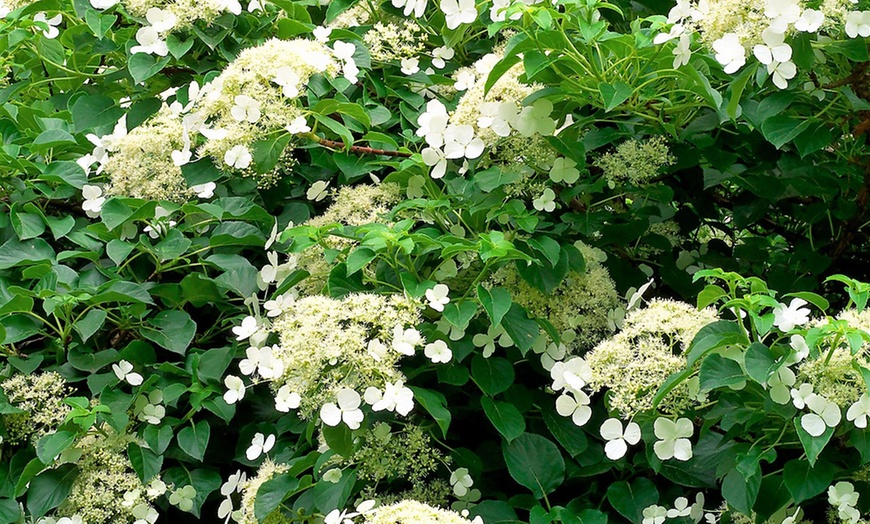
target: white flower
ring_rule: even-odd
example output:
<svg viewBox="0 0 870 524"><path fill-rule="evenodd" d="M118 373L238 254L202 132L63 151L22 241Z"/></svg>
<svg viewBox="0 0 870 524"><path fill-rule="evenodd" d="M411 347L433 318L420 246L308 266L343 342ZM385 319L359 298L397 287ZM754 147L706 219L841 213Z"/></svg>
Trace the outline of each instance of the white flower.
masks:
<svg viewBox="0 0 870 524"><path fill-rule="evenodd" d="M698 524L704 516L704 511L705 497L702 491L696 494L695 500L690 509L690 516L694 523Z"/></svg>
<svg viewBox="0 0 870 524"><path fill-rule="evenodd" d="M330 181L315 181L311 186L306 192L306 196L308 200L312 200L318 202L324 199L327 195L326 189L329 185Z"/></svg>
<svg viewBox="0 0 870 524"><path fill-rule="evenodd" d="M170 495L169 500L170 504L177 506L181 511L190 511L193 507L194 500L197 493L193 485L187 485L182 488L177 489Z"/></svg>
<svg viewBox="0 0 870 524"><path fill-rule="evenodd" d="M460 25L474 23L477 18L477 11L474 0L441 0L440 4L440 8L445 15L446 23L448 29L455 29Z"/></svg>
<svg viewBox="0 0 870 524"><path fill-rule="evenodd" d="M336 58L343 61L352 60L355 52L356 48L352 43L340 41L336 41L333 45L333 51Z"/></svg>
<svg viewBox="0 0 870 524"><path fill-rule="evenodd" d="M433 179L437 179L441 178L445 175L447 166L447 158L442 150L438 148L428 147L421 150L421 156L424 164L433 168L430 175Z"/></svg>
<svg viewBox="0 0 870 524"><path fill-rule="evenodd" d="M483 152L485 145L481 139L474 136L474 128L470 125L449 125L444 134L444 151L446 158L451 159L465 158L472 159L479 157Z"/></svg>
<svg viewBox="0 0 870 524"><path fill-rule="evenodd" d="M323 473L322 478L323 480L334 484L339 482L342 477L342 472L340 468L334 467Z"/></svg>
<svg viewBox="0 0 870 524"><path fill-rule="evenodd" d="M845 33L851 38L856 38L857 36L866 37L870 36L870 11L853 11L846 14L845 21Z"/></svg>
<svg viewBox="0 0 870 524"><path fill-rule="evenodd" d="M121 360L118 364L113 364L112 368L117 378L122 381L125 381L133 386L140 386L143 382L143 378L140 374L133 372L133 365L129 362L125 360Z"/></svg>
<svg viewBox="0 0 870 524"><path fill-rule="evenodd" d="M278 68L275 72L275 77L272 78L272 82L282 87L284 96L290 98L298 98L301 79L295 70L291 67L286 65Z"/></svg>
<svg viewBox="0 0 870 524"><path fill-rule="evenodd" d="M800 385L797 389L792 389L790 393L792 398L793 405L798 409L802 409L806 406L807 400L815 395L812 384L805 383Z"/></svg>
<svg viewBox="0 0 870 524"><path fill-rule="evenodd" d="M217 515L219 519L224 519L224 524L228 524L234 510L232 497L228 497L223 500L219 506L218 510Z"/></svg>
<svg viewBox="0 0 870 524"><path fill-rule="evenodd" d="M795 77L797 71L794 63L790 61L784 62L772 62L766 66L774 84L781 89L786 89L788 86L788 80Z"/></svg>
<svg viewBox="0 0 870 524"><path fill-rule="evenodd" d="M506 102L488 102L483 104L480 109L480 117L477 124L482 128L490 128L497 136L506 137L510 135L512 128L512 124L517 120L519 113L516 104L510 100Z"/></svg>
<svg viewBox="0 0 870 524"><path fill-rule="evenodd" d="M189 163L192 158L192 152L189 148L189 143L187 147L181 150L175 150L171 152L170 156L173 161L173 165L180 167L185 165Z"/></svg>
<svg viewBox="0 0 870 524"><path fill-rule="evenodd" d="M348 388L342 388L337 394L337 401L338 405L330 402L321 407L320 414L321 420L329 426L336 426L343 421L352 430L358 429L364 418L364 414L359 408L362 399L356 391Z"/></svg>
<svg viewBox="0 0 870 524"><path fill-rule="evenodd" d="M446 61L451 60L455 56L455 52L452 48L445 46L440 47L436 48L432 51L432 65L439 69L443 69L446 65Z"/></svg>
<svg viewBox="0 0 870 524"><path fill-rule="evenodd" d="M225 153L224 159L225 163L231 167L238 169L245 169L249 167L253 159L252 155L247 147L243 145L236 145Z"/></svg>
<svg viewBox="0 0 870 524"><path fill-rule="evenodd" d="M870 395L863 393L859 400L852 404L847 411L846 415L847 421L854 421L855 427L863 429L867 427L868 419L870 416Z"/></svg>
<svg viewBox="0 0 870 524"><path fill-rule="evenodd" d="M148 404L143 409L139 416L139 419L154 425L160 424L161 420L165 417L165 409L163 406Z"/></svg>
<svg viewBox="0 0 870 524"><path fill-rule="evenodd" d="M166 484L156 476L149 484L146 488L146 493L149 497L154 498L161 496L166 492L167 488Z"/></svg>
<svg viewBox="0 0 870 524"><path fill-rule="evenodd" d="M301 396L297 393L291 391L289 385L283 385L278 391L275 397L276 410L280 412L288 412L292 409L298 408L301 402Z"/></svg>
<svg viewBox="0 0 870 524"><path fill-rule="evenodd" d="M831 505L836 507L847 506L855 506L860 495L854 490L854 485L849 482L844 481L840 481L828 488L828 500Z"/></svg>
<svg viewBox="0 0 870 524"><path fill-rule="evenodd" d="M120 0L90 0L90 4L96 9L104 10L112 7L120 2Z"/></svg>
<svg viewBox="0 0 870 524"><path fill-rule="evenodd" d="M196 194L198 198L206 199L214 196L214 191L216 188L216 182L207 182L207 183L191 186L191 190Z"/></svg>
<svg viewBox="0 0 870 524"><path fill-rule="evenodd" d="M237 472L231 475L225 483L221 486L220 491L222 496L228 497L235 492L241 493L243 490L243 486L246 480L246 474L240 470L237 470Z"/></svg>
<svg viewBox="0 0 870 524"><path fill-rule="evenodd" d="M139 29L136 34L136 39L139 45L131 47L130 52L132 54L142 53L151 54L156 54L160 56L166 56L169 52L168 46L166 42L160 39L158 31L154 27L147 26Z"/></svg>
<svg viewBox="0 0 870 524"><path fill-rule="evenodd" d="M237 16L241 14L242 8L240 2L237 0L218 0L218 2L224 10L228 11Z"/></svg>
<svg viewBox="0 0 870 524"><path fill-rule="evenodd" d="M641 431L639 425L634 422L629 422L623 431L622 422L618 419L614 418L610 418L603 423L600 428L600 434L607 442L605 445L605 452L608 458L612 460L617 460L624 456L627 452L629 445L635 445L640 441L641 435Z"/></svg>
<svg viewBox="0 0 870 524"><path fill-rule="evenodd" d="M574 357L565 362L556 362L549 372L553 380L552 389L557 392L563 389L572 392L579 392L592 378L592 370L588 363L580 357Z"/></svg>
<svg viewBox="0 0 870 524"><path fill-rule="evenodd" d="M688 63L692 54L690 49L691 37L688 33L681 35L678 43L673 50L672 53L674 55L673 68L676 69Z"/></svg>
<svg viewBox="0 0 870 524"><path fill-rule="evenodd" d="M397 324L394 328L392 346L395 351L408 356L413 356L415 352L415 347L421 343L422 339L419 332L413 328L403 329L403 326Z"/></svg>
<svg viewBox="0 0 870 524"><path fill-rule="evenodd" d="M452 352L445 342L442 340L437 340L426 345L424 349L424 355L434 363L448 363L452 358Z"/></svg>
<svg viewBox="0 0 870 524"><path fill-rule="evenodd" d="M43 31L44 36L49 39L54 39L59 35L59 31L57 28L63 20L63 15L59 13L50 19L49 20L44 12L40 12L35 15L33 19L34 22L40 22L45 24L49 27Z"/></svg>
<svg viewBox="0 0 870 524"><path fill-rule="evenodd" d="M555 201L555 194L553 190L547 187L542 194L537 198L533 200L533 205L536 210L550 212L554 211L556 206Z"/></svg>
<svg viewBox="0 0 870 524"><path fill-rule="evenodd" d="M724 73L731 74L738 70L745 64L746 58L746 51L740 42L738 35L734 33L727 33L713 43L712 46L716 53L715 58L718 62L724 66Z"/></svg>
<svg viewBox="0 0 870 524"><path fill-rule="evenodd" d="M261 103L247 95L237 95L234 99L234 104L231 110L232 117L237 121L241 122L246 121L252 123L257 122L261 116Z"/></svg>
<svg viewBox="0 0 870 524"><path fill-rule="evenodd" d="M841 420L841 412L839 406L835 403L829 401L820 395L811 395L806 401L806 406L813 412L811 413L802 415L800 423L802 428L809 434L814 437L818 437L826 431L828 427L834 428Z"/></svg>
<svg viewBox="0 0 870 524"><path fill-rule="evenodd" d="M800 17L795 21L794 26L798 31L813 33L817 31L825 21L825 17L823 13L814 9L807 9L802 12Z"/></svg>
<svg viewBox="0 0 870 524"><path fill-rule="evenodd" d="M415 18L420 18L424 13L427 4L427 0L392 0L392 5L397 8L404 8L403 12L404 16L409 16L412 12Z"/></svg>
<svg viewBox="0 0 870 524"><path fill-rule="evenodd" d="M243 399L245 395L245 385L241 378L231 375L230 375L225 378L224 383L228 390L224 393L223 398L227 404L233 404Z"/></svg>
<svg viewBox="0 0 870 524"><path fill-rule="evenodd" d="M409 388L405 387L403 381L399 380L394 383L387 382L383 392L374 387L367 388L364 394L366 403L371 405L373 411L380 411L384 410L396 412L403 416L407 415L413 408L413 391Z"/></svg>
<svg viewBox="0 0 870 524"><path fill-rule="evenodd" d="M369 354L375 361L379 362L385 357L387 353L389 348L378 339L373 339L369 341L367 346L367 350Z"/></svg>
<svg viewBox="0 0 870 524"><path fill-rule="evenodd" d="M654 445L654 452L659 459L664 461L673 458L682 461L686 461L692 458L692 448L689 439L692 435L694 430L693 426L690 420L686 418L680 418L675 422L665 418L661 417L656 419L654 426L654 433L659 440Z"/></svg>
<svg viewBox="0 0 870 524"><path fill-rule="evenodd" d="M156 510L148 504L144 503L140 503L133 507L131 511L132 515L136 519L133 524L154 524L159 516Z"/></svg>
<svg viewBox="0 0 870 524"><path fill-rule="evenodd" d="M490 10L490 17L493 22L502 22L506 20L507 10L512 4L511 0L493 0ZM518 12L511 15L511 20L517 20L522 17L522 12Z"/></svg>
<svg viewBox="0 0 870 524"><path fill-rule="evenodd" d="M409 76L419 72L419 58L415 57L409 58L401 58L401 72L404 74Z"/></svg>
<svg viewBox="0 0 870 524"><path fill-rule="evenodd" d="M436 284L433 288L429 289L425 292L425 295L430 307L436 311L443 312L445 305L450 302L450 298L448 296L450 290L446 284Z"/></svg>
<svg viewBox="0 0 870 524"><path fill-rule="evenodd" d="M773 324L782 331L786 332L790 331L796 327L807 323L809 319L810 310L806 308L801 308L808 302L799 298L794 298L788 306L782 303L778 304L773 310L774 318Z"/></svg>
<svg viewBox="0 0 870 524"><path fill-rule="evenodd" d="M332 28L321 26L317 26L312 32L313 35L318 42L325 43L329 40L330 35L332 31Z"/></svg>
<svg viewBox="0 0 870 524"><path fill-rule="evenodd" d="M642 514L643 516L642 524L663 524L667 516L667 511L664 507L656 505L651 505L643 510Z"/></svg>
<svg viewBox="0 0 870 524"><path fill-rule="evenodd" d="M106 199L106 198L102 196L102 190L99 186L89 185L84 185L82 188L82 193L84 200L82 207L88 217L92 218L96 218L100 216L101 209Z"/></svg>
<svg viewBox="0 0 870 524"><path fill-rule="evenodd" d="M784 519L783 520L781 524L796 524L801 521L797 518L797 517L800 511L800 507L797 507L792 515L789 516Z"/></svg>
<svg viewBox="0 0 870 524"><path fill-rule="evenodd" d="M677 518L682 517L689 516L692 510L688 503L688 499L684 497L678 497L674 503L675 508L667 510L667 518Z"/></svg>
<svg viewBox="0 0 870 524"><path fill-rule="evenodd" d="M679 37L685 33L685 27L681 24L674 24L668 33L660 33L656 35L653 41L654 44L658 45Z"/></svg>
<svg viewBox="0 0 870 524"><path fill-rule="evenodd" d="M232 332L237 336L236 341L242 341L250 337L259 330L259 324L256 318L252 316L246 316L243 320L240 326L236 326L232 328Z"/></svg>
<svg viewBox="0 0 870 524"><path fill-rule="evenodd" d="M294 119L290 124L285 127L286 130L292 134L299 134L306 133L311 131L311 127L307 123L305 117L299 116Z"/></svg>
<svg viewBox="0 0 870 524"><path fill-rule="evenodd" d="M556 124L554 120L550 118L553 108L553 104L549 100L543 99L539 99L529 106L523 108L515 120L512 125L523 137L530 137L536 133L543 135L551 135L555 132Z"/></svg>
<svg viewBox="0 0 870 524"><path fill-rule="evenodd" d="M454 493L457 497L463 497L468 493L468 489L473 485L473 480L469 473L468 469L463 467L464 468L459 468L452 472L450 478L450 483L453 489Z"/></svg>
<svg viewBox="0 0 870 524"><path fill-rule="evenodd" d="M551 180L557 183L573 184L579 180L580 172L575 166L577 165L574 160L563 157L559 157L554 160L552 168L550 169L549 176Z"/></svg>
<svg viewBox="0 0 870 524"><path fill-rule="evenodd" d="M448 114L445 106L439 100L432 100L427 103L426 111L418 117L417 123L419 127L416 132L416 136L423 137L428 145L434 148L440 148L444 143L444 136L448 123Z"/></svg>
<svg viewBox="0 0 870 524"><path fill-rule="evenodd" d="M790 392L790 388L796 383L796 377L793 371L788 366L781 366L770 378L767 384L770 388L770 395L772 400L778 404L785 405L789 403L791 399Z"/></svg>
<svg viewBox="0 0 870 524"><path fill-rule="evenodd" d="M276 439L275 435L271 434L267 437L258 432L254 436L250 447L246 451L246 458L251 461L256 460L260 455L268 453L273 447Z"/></svg>
<svg viewBox="0 0 870 524"><path fill-rule="evenodd" d="M476 76L473 71L465 70L458 73L454 84L454 88L458 91L464 91L468 89L473 86L476 80Z"/></svg>
<svg viewBox="0 0 870 524"><path fill-rule="evenodd" d="M800 362L808 356L810 350L803 336L795 334L791 336L789 345L795 352L786 359L786 365L796 364Z"/></svg>
<svg viewBox="0 0 870 524"><path fill-rule="evenodd" d="M152 27L159 32L165 32L175 27L177 20L176 15L169 11L160 9L152 6L146 13L146 18Z"/></svg>
<svg viewBox="0 0 870 524"><path fill-rule="evenodd" d="M581 391L577 391L572 393L564 393L558 397L555 404L557 412L562 416L566 417L570 416L575 425L582 426L590 419L592 412L591 408L589 407L590 399L587 394Z"/></svg>
<svg viewBox="0 0 870 524"><path fill-rule="evenodd" d="M267 312L267 316L271 318L276 317L285 311L296 301L297 295L294 291L287 291L289 292L279 295L271 300L267 301L262 305Z"/></svg>

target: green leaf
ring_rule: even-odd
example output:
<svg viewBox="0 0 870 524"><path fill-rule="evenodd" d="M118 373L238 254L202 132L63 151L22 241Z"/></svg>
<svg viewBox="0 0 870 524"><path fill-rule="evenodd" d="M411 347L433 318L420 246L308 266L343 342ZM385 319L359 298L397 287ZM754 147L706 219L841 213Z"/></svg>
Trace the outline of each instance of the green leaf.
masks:
<svg viewBox="0 0 870 524"><path fill-rule="evenodd" d="M510 293L505 289L501 287L494 287L488 290L484 287L479 285L477 289L479 299L486 312L490 319L493 326L498 326L511 307L512 301Z"/></svg>
<svg viewBox="0 0 870 524"><path fill-rule="evenodd" d="M85 316L78 319L73 325L73 329L79 334L83 341L87 341L92 336L102 327L107 317L107 312L100 309L91 309Z"/></svg>
<svg viewBox="0 0 870 524"><path fill-rule="evenodd" d="M761 129L762 133L766 139L778 149L792 140L806 130L809 126L809 121L801 119L795 116L779 114L766 119L762 124Z"/></svg>
<svg viewBox="0 0 870 524"><path fill-rule="evenodd" d="M378 255L371 249L363 247L359 247L353 251L348 256L346 261L347 269L347 275L352 275L370 263Z"/></svg>
<svg viewBox="0 0 870 524"><path fill-rule="evenodd" d="M56 458L74 442L77 435L74 431L61 430L43 437L37 442L36 450L38 459L45 464L52 464Z"/></svg>
<svg viewBox="0 0 870 524"><path fill-rule="evenodd" d="M502 450L510 475L516 482L532 491L535 497L539 499L552 492L563 483L565 472L565 464L559 449L553 442L542 436L535 434L525 433L515 438L512 442L502 441Z"/></svg>
<svg viewBox="0 0 870 524"><path fill-rule="evenodd" d="M14 294L12 298L1 306L0 307L0 315L5 315L13 313L25 312L29 312L33 311L34 301L32 297L21 294Z"/></svg>
<svg viewBox="0 0 870 524"><path fill-rule="evenodd" d="M834 428L827 427L824 433L818 437L813 437L803 429L800 423L800 416L793 419L794 425L810 465L814 466L819 456L830 440L834 432Z"/></svg>
<svg viewBox="0 0 870 524"><path fill-rule="evenodd" d="M230 347L214 348L201 354L198 367L198 375L200 380L209 381L222 382L223 376L232 360L234 356L234 350Z"/></svg>
<svg viewBox="0 0 870 524"><path fill-rule="evenodd" d="M345 424L341 423L333 427L327 425L323 425L322 430L322 434L330 450L334 451L339 454L345 457L350 457L353 451L353 437L351 429Z"/></svg>
<svg viewBox="0 0 870 524"><path fill-rule="evenodd" d="M452 417L450 412L446 406L446 400L443 394L438 392L421 388L410 386L414 394L415 399L433 418L441 429L442 435L445 439Z"/></svg>
<svg viewBox="0 0 870 524"><path fill-rule="evenodd" d="M10 216L10 219L13 229L20 240L26 240L38 237L44 233L46 228L45 222L40 215L32 213L23 212L16 209Z"/></svg>
<svg viewBox="0 0 870 524"><path fill-rule="evenodd" d="M808 500L824 492L830 486L837 471L836 466L824 461L819 461L813 467L803 460L795 459L785 464L783 472L784 482L796 505Z"/></svg>
<svg viewBox="0 0 870 524"><path fill-rule="evenodd" d="M27 509L34 518L40 518L53 509L60 505L68 496L78 472L74 465L68 464L55 469L44 471L33 479L30 483L27 494Z"/></svg>
<svg viewBox="0 0 870 524"><path fill-rule="evenodd" d="M256 520L260 522L277 509L290 493L298 488L300 481L288 473L273 477L259 486L256 493L254 507Z"/></svg>
<svg viewBox="0 0 870 524"><path fill-rule="evenodd" d="M507 390L513 383L515 378L515 374L512 363L506 359L498 357L485 358L481 355L475 355L471 364L471 374L473 379L483 392L491 397Z"/></svg>
<svg viewBox="0 0 870 524"><path fill-rule="evenodd" d="M0 269L7 269L21 265L29 264L42 261L49 261L54 262L55 254L50 245L42 239L35 239L23 242L12 239L0 246Z"/></svg>
<svg viewBox="0 0 870 524"><path fill-rule="evenodd" d="M537 322L529 318L524 308L513 302L508 311L503 318L502 325L511 339L524 355L530 350L540 332Z"/></svg>
<svg viewBox="0 0 870 524"><path fill-rule="evenodd" d="M161 71L170 60L170 56L159 58L146 53L137 53L130 56L128 63L128 69L136 84L142 83L149 78Z"/></svg>
<svg viewBox="0 0 870 524"><path fill-rule="evenodd" d="M698 295L697 305L698 309L702 309L715 303L718 299L727 295L727 292L721 287L714 285L707 285Z"/></svg>
<svg viewBox="0 0 870 524"><path fill-rule="evenodd" d="M112 98L102 95L85 95L77 98L70 108L74 125L74 128L77 133L103 126L114 126L117 122L124 114L124 110L116 104Z"/></svg>
<svg viewBox="0 0 870 524"><path fill-rule="evenodd" d="M208 422L204 420L192 425L184 427L177 435L179 447L190 456L200 461L203 459L209 441L210 433L210 426Z"/></svg>
<svg viewBox="0 0 870 524"><path fill-rule="evenodd" d="M759 342L754 342L747 348L744 361L747 372L751 378L760 384L766 385L775 365L775 359L769 348L766 345Z"/></svg>
<svg viewBox="0 0 870 524"><path fill-rule="evenodd" d="M173 437L173 432L171 426L157 426L149 424L143 431L143 438L151 450L162 455L168 447Z"/></svg>
<svg viewBox="0 0 870 524"><path fill-rule="evenodd" d="M353 136L350 130L342 124L332 119L327 116L316 113L311 113L315 120L340 137L344 144L344 149L348 152L354 141Z"/></svg>
<svg viewBox="0 0 870 524"><path fill-rule="evenodd" d="M31 144L31 150L35 153L40 153L59 146L76 143L75 138L69 133L60 129L50 129L40 133L37 137Z"/></svg>
<svg viewBox="0 0 870 524"><path fill-rule="evenodd" d="M562 417L551 407L543 410L543 417L547 427L559 443L572 457L576 457L588 449L588 440L584 431L578 431L578 427L568 418Z"/></svg>
<svg viewBox="0 0 870 524"><path fill-rule="evenodd" d="M505 439L509 442L513 440L525 432L526 427L524 419L519 410L511 403L493 400L488 397L481 397L481 403L485 413L494 426Z"/></svg>
<svg viewBox="0 0 870 524"><path fill-rule="evenodd" d="M643 519L642 513L644 509L658 502L659 498L659 493L652 481L644 478L637 478L630 484L625 481L619 481L610 485L607 490L607 500L616 511L634 524L640 524Z"/></svg>
<svg viewBox="0 0 870 524"><path fill-rule="evenodd" d="M16 500L9 498L0 498L0 524L11 524L16 523L22 520L21 509Z"/></svg>
<svg viewBox="0 0 870 524"><path fill-rule="evenodd" d="M702 391L707 391L721 387L734 385L745 381L746 377L741 367L737 362L723 357L717 354L713 354L706 357L702 362L699 373L700 387Z"/></svg>
<svg viewBox="0 0 870 524"><path fill-rule="evenodd" d="M629 85L623 82L616 82L612 84L606 83L599 84L599 89L602 99L604 102L604 108L607 113L624 102L633 94L633 88Z"/></svg>
<svg viewBox="0 0 870 524"><path fill-rule="evenodd" d="M127 453L130 460L131 464L142 482L145 483L159 474L163 463L163 456L157 454L148 448L142 447L134 443L130 443L127 448Z"/></svg>
<svg viewBox="0 0 870 524"><path fill-rule="evenodd" d="M729 505L746 515L752 514L752 508L756 501L761 484L762 477L759 469L757 474L753 474L746 477L737 469L732 469L725 476L722 482L722 494Z"/></svg>
<svg viewBox="0 0 870 524"><path fill-rule="evenodd" d="M113 239L106 245L106 252L110 259L114 262L116 266L120 266L121 264L134 249L134 245L130 243L117 239Z"/></svg>
<svg viewBox="0 0 870 524"><path fill-rule="evenodd" d="M142 327L139 331L144 337L173 352L184 355L188 347L191 343L196 333L197 326L188 313L180 310L169 310L158 313L148 323L151 327Z"/></svg>

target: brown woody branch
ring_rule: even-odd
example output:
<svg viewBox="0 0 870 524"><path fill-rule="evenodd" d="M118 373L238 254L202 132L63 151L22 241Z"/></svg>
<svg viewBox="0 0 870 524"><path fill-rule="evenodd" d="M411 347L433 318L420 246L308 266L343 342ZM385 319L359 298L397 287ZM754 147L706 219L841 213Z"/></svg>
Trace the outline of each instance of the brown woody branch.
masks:
<svg viewBox="0 0 870 524"><path fill-rule="evenodd" d="M362 146L357 146L353 145L347 150L351 153L363 155L379 155L397 157L407 158L411 156L411 153L396 151L391 151ZM324 138L316 137L317 143L327 148L339 150L346 149L346 144L340 141L329 140Z"/></svg>

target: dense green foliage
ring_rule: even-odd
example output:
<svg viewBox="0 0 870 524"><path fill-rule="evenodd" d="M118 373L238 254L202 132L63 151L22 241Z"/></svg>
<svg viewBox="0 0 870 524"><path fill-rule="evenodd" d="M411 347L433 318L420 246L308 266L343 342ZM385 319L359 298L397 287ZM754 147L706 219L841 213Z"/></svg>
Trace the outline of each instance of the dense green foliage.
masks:
<svg viewBox="0 0 870 524"><path fill-rule="evenodd" d="M870 504L870 269L870 148L865 135L870 127L870 10L848 0L599 1L253 0L0 0L0 522L118 524L201 521L403 524L596 524L866 522Z"/></svg>

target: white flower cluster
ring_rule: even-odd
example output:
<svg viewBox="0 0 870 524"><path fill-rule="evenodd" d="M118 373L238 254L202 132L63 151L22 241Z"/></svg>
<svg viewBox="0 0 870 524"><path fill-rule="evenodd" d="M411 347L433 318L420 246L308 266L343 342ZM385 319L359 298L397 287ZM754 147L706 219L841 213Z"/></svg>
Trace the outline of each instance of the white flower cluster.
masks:
<svg viewBox="0 0 870 524"><path fill-rule="evenodd" d="M860 511L856 507L859 496L852 483L844 481L840 481L828 488L828 502L835 508L840 519L844 522L850 524L857 524L861 519Z"/></svg>
<svg viewBox="0 0 870 524"><path fill-rule="evenodd" d="M373 412L390 411L405 416L414 408L413 393L396 367L398 360L405 356L413 356L419 347L425 345L425 355L435 362L448 362L453 355L444 341L437 340L428 344L414 327L419 320L418 306L398 297L358 294L339 300L317 295L300 298L291 290L266 302L267 318L250 315L232 330L238 341L249 341L246 356L239 364L240 375L250 377L253 384L269 382L275 394L276 409L283 412L298 408L303 416L317 415L325 425L336 426L343 423L352 429L358 429L364 420L363 401ZM248 386L242 377L230 375L224 380L227 390L223 400L232 404L244 398ZM446 289L438 288L429 293L429 305L443 307L449 300ZM265 439L258 448L255 440L251 453L258 456L269 441ZM266 342L273 333L278 335L278 343L270 345ZM277 255L267 268L275 269ZM279 282L283 277L275 279L270 275L265 280Z"/></svg>
<svg viewBox="0 0 870 524"><path fill-rule="evenodd" d="M642 513L643 517L642 524L663 524L666 519L675 519L689 517L694 524L698 524L705 516L704 503L705 505L705 498L702 492L696 494L694 503L689 506L689 500L685 497L678 497L674 502L674 507L669 509L658 505L652 505L645 508ZM709 513L705 515L709 523L714 520L714 515Z"/></svg>
<svg viewBox="0 0 870 524"><path fill-rule="evenodd" d="M550 117L553 107L549 101L540 99L525 107L521 102L536 89L517 81L522 67L510 70L484 95L485 83L489 74L501 58L498 54L492 53L481 58L470 68L457 71L455 89L465 91L455 111L451 114L443 103L437 100L430 101L417 121L418 127L416 134L424 139L428 147L422 150L422 159L426 165L432 167L431 175L434 179L443 177L448 166L448 160L463 160L463 165L459 172L464 173L468 167L468 161L481 157L485 149L502 139L510 137L520 137L527 139L536 135L552 135L555 131L555 121ZM433 59L433 65L439 65Z"/></svg>
<svg viewBox="0 0 870 524"><path fill-rule="evenodd" d="M677 5L670 10L667 23L673 24L669 32L657 35L653 42L659 44L678 37L680 41L674 50L674 69L687 64L691 55L690 46L693 29L698 29L701 38L715 51L715 59L723 66L726 73L734 73L746 64L747 55L751 52L759 62L765 66L774 84L781 89L787 88L789 80L795 77L797 70L792 58L792 48L786 41L786 37L796 32L816 33L826 21L823 11L804 7L799 0L701 0L693 4L688 0L678 0ZM870 35L870 25L866 30Z"/></svg>

